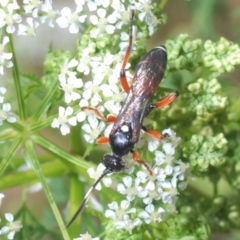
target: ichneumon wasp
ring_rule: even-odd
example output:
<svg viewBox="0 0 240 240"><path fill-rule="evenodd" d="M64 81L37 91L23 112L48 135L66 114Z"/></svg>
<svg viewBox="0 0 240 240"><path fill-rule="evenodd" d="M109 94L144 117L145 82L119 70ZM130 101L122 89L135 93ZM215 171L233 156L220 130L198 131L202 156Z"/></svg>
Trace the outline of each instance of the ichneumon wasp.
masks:
<svg viewBox="0 0 240 240"><path fill-rule="evenodd" d="M129 86L126 76L125 69L133 47L133 22L134 10L130 10L129 44L125 54L120 72L120 81L123 89L128 94L124 104L117 117L111 115L105 118L101 112L98 109L90 107L82 107L82 110L93 110L97 117L108 123L112 122L114 123L111 131L109 137L101 137L97 139L97 143L101 144L105 143L109 143L113 153L108 153L103 156L102 161L103 165L106 167L102 174L88 191L82 203L77 211L68 224L68 228L76 218L84 209L92 191L96 186L107 174L124 170L125 164L123 157L124 156L131 152L134 161L144 165L151 175L152 172L148 165L142 160L140 158L139 154L133 150L134 146L137 144L141 130L145 131L153 137L159 140L164 139L163 135L156 131L147 129L143 124L144 118L154 109L163 107L173 102L178 97L178 92L174 92L165 97L154 104L150 104L151 99L162 79L166 68L167 60L167 52L165 47L161 45L151 50L138 64L132 82L131 86Z"/></svg>

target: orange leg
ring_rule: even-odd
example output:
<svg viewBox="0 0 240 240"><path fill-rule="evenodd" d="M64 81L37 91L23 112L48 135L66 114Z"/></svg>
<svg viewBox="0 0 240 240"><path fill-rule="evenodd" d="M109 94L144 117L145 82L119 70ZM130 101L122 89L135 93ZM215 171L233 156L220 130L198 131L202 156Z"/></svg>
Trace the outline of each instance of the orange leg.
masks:
<svg viewBox="0 0 240 240"><path fill-rule="evenodd" d="M104 144L109 143L109 138L104 136L101 137L96 140L97 145L98 144Z"/></svg>
<svg viewBox="0 0 240 240"><path fill-rule="evenodd" d="M144 126L142 126L142 130L144 130L146 132L152 137L158 140L160 140L164 139L165 136L160 133L157 131L153 130L149 130Z"/></svg>
<svg viewBox="0 0 240 240"><path fill-rule="evenodd" d="M89 110L94 111L95 115L99 118L106 122L110 123L115 121L116 119L116 117L110 114L111 115L109 115L105 118L103 114L96 108L86 106L81 108L83 110Z"/></svg>
<svg viewBox="0 0 240 240"><path fill-rule="evenodd" d="M156 103L155 104L156 108L160 108L166 106L170 104L178 97L179 93L178 92L174 92L172 93L160 100Z"/></svg>
<svg viewBox="0 0 240 240"><path fill-rule="evenodd" d="M133 159L133 160L140 164L144 165L150 174L151 175L153 175L153 173L149 166L142 160L140 160L140 158L139 154L133 151L133 150L131 151Z"/></svg>
<svg viewBox="0 0 240 240"><path fill-rule="evenodd" d="M178 92L174 92L165 97L161 99L156 103L154 104L150 104L147 109L146 111L145 118L153 109L160 108L164 107L170 104L178 97L179 93Z"/></svg>
<svg viewBox="0 0 240 240"><path fill-rule="evenodd" d="M157 103L149 105L146 111L145 118L153 109L160 108L161 108L170 104L176 99L179 94L177 93L179 92L174 92L172 93L158 101ZM163 135L157 131L153 130L148 130L146 127L142 126L142 129L154 138L158 140L161 140L165 138L166 136Z"/></svg>
<svg viewBox="0 0 240 240"><path fill-rule="evenodd" d="M122 65L120 73L120 81L122 86L124 90L124 91L128 93L130 89L129 85L127 81L125 70L125 68L127 64L132 51L133 31L133 22L134 10L131 10L130 13L130 17L129 38L129 44L126 51Z"/></svg>

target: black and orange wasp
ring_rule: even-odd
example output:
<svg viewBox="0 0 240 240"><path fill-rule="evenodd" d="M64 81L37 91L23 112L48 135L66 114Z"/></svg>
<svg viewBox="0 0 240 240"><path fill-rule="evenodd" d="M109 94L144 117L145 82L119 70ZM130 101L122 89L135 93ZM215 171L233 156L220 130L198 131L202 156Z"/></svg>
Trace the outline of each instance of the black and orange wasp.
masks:
<svg viewBox="0 0 240 240"><path fill-rule="evenodd" d="M96 116L106 122L114 122L112 129L110 133L109 137L101 137L97 139L97 144L109 143L112 150L112 153L105 154L102 159L102 164L106 167L102 174L88 191L82 203L77 211L68 224L68 228L76 218L83 210L89 198L91 193L99 182L108 174L124 170L125 166L124 156L131 152L134 161L144 165L151 175L152 172L148 165L142 160L140 160L140 155L133 150L138 141L141 129L160 141L165 136L154 130L150 130L143 126L143 119L154 109L161 108L173 102L178 97L178 92L174 92L163 98L154 104L150 104L151 99L158 86L163 78L167 63L167 49L162 45L156 47L146 54L146 55L138 64L130 87L128 83L125 70L126 66L133 48L133 24L134 10L130 10L129 44L125 53L125 54L120 72L120 80L122 87L127 94L124 104L117 117L110 115L105 118L98 109L91 107L82 107L82 110L93 110Z"/></svg>

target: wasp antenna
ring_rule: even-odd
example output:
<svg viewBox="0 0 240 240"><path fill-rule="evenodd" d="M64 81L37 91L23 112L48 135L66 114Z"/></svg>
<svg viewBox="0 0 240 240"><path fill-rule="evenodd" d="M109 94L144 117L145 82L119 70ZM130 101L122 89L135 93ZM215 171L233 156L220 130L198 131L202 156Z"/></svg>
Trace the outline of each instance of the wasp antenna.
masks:
<svg viewBox="0 0 240 240"><path fill-rule="evenodd" d="M130 15L129 13L130 23L134 22L133 21L133 19L135 11L134 9L130 9Z"/></svg>
<svg viewBox="0 0 240 240"><path fill-rule="evenodd" d="M97 184L108 174L112 172L113 171L109 168L106 168L102 174L95 182L91 188L89 189L84 198L82 203L75 214L74 215L70 221L66 226L67 229L73 222L74 222L78 215L82 212L86 205L88 201L92 191L96 188Z"/></svg>

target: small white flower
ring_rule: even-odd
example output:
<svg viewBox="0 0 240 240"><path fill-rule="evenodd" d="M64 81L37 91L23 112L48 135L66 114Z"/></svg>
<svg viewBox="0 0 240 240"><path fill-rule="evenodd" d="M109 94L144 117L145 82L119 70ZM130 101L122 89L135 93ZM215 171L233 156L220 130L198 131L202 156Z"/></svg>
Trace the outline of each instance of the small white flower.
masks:
<svg viewBox="0 0 240 240"><path fill-rule="evenodd" d="M0 207L2 203L2 199L5 197L4 194L0 193Z"/></svg>
<svg viewBox="0 0 240 240"><path fill-rule="evenodd" d="M165 153L165 155L163 152L159 151L155 151L155 157L156 155L155 162L156 160L156 165L165 165L165 171L168 175L172 174L173 170L174 156L175 151L171 143L164 143L163 145L163 149Z"/></svg>
<svg viewBox="0 0 240 240"><path fill-rule="evenodd" d="M91 11L92 12L97 10L98 5L99 7L99 2L97 1L93 1L89 0L85 1L87 0L79 0L82 1L87 2L87 6L90 12Z"/></svg>
<svg viewBox="0 0 240 240"><path fill-rule="evenodd" d="M6 88L4 87L0 87L0 92L1 94L5 94L6 92Z"/></svg>
<svg viewBox="0 0 240 240"><path fill-rule="evenodd" d="M72 33L78 33L80 29L79 28L80 23L83 23L85 20L87 16L88 15L80 15L81 11L82 13L83 8L81 4L79 4L74 12L72 12L70 8L66 7L65 7L60 11L60 15L61 15L56 21L60 28L65 28L69 27L69 32Z"/></svg>
<svg viewBox="0 0 240 240"><path fill-rule="evenodd" d="M181 138L177 136L175 132L171 129L169 128L164 130L163 129L162 134L166 136L167 134L167 137L163 139L163 142L168 142L172 143L173 148L177 147L180 143L181 142Z"/></svg>
<svg viewBox="0 0 240 240"><path fill-rule="evenodd" d="M64 63L61 67L61 72L58 77L59 77L59 79L66 77L74 77L76 76L76 72L73 70L70 69L73 68L77 66L78 65L78 61L75 59L70 59L72 60L66 59Z"/></svg>
<svg viewBox="0 0 240 240"><path fill-rule="evenodd" d="M152 10L151 0L139 0L139 3L136 4L138 10L142 11L141 12L138 16L140 21L144 21L149 22L152 15L152 13L151 8Z"/></svg>
<svg viewBox="0 0 240 240"><path fill-rule="evenodd" d="M10 112L11 109L11 105L9 103L6 103L2 104L2 111L0 108L0 125L2 125L3 121L6 120L11 123L13 123L17 121L16 117Z"/></svg>
<svg viewBox="0 0 240 240"><path fill-rule="evenodd" d="M54 119L51 125L52 128L59 128L60 126L60 130L63 135L70 133L70 125L75 126L76 126L77 122L77 118L75 116L73 117L68 117L73 114L73 109L71 107L67 107L66 109L63 107L59 107L59 117Z"/></svg>
<svg viewBox="0 0 240 240"><path fill-rule="evenodd" d="M116 58L115 55L108 53L106 53L105 56L101 60L97 62L98 59L92 59L96 61L91 64L93 67L93 73L101 74L108 77L110 75L114 72L113 71L112 65Z"/></svg>
<svg viewBox="0 0 240 240"><path fill-rule="evenodd" d="M100 238L92 238L92 236L87 232L84 234L80 234L80 237L72 239L75 240L100 240Z"/></svg>
<svg viewBox="0 0 240 240"><path fill-rule="evenodd" d="M38 13L39 9L41 6L42 2L38 0L23 0L23 7L25 11L25 13L28 13L26 14L32 13L33 18L34 17L38 17Z"/></svg>
<svg viewBox="0 0 240 240"><path fill-rule="evenodd" d="M129 33L125 32L121 32L121 41L119 45L121 53L121 54L125 54L127 48L129 44ZM141 32L137 32L137 29L134 25L133 27L133 38L132 43L133 41L133 47L132 45L133 50L136 50L137 42L138 42L137 39L141 39L143 35L143 33Z"/></svg>
<svg viewBox="0 0 240 240"><path fill-rule="evenodd" d="M7 234L8 232L7 238L11 240L12 239L14 239L14 236L16 232L20 231L20 230L22 227L22 225L20 221L12 221L14 220L14 216L10 213L6 213L5 216L6 220L9 222L9 226L4 226L0 231L0 235Z"/></svg>
<svg viewBox="0 0 240 240"><path fill-rule="evenodd" d="M83 85L82 79L78 78L77 78L74 76L66 78L66 77L62 75L61 79L59 79L60 81L61 88L64 92L65 100L66 103L71 103L69 102L74 101L81 98L80 94L75 91L74 90L82 87Z"/></svg>
<svg viewBox="0 0 240 240"><path fill-rule="evenodd" d="M118 29L122 29L122 27L124 24L129 25L129 9L135 9L135 7L131 5L130 6L131 2L128 4L128 8L125 8L124 4L120 1L116 0L113 0L111 5L114 10L110 16L115 19L117 19L117 23L116 21L115 26Z"/></svg>
<svg viewBox="0 0 240 240"><path fill-rule="evenodd" d="M144 180L145 184L141 193L141 194L137 195L142 198L143 198L143 202L146 204L148 204L152 203L153 200L157 200L161 199L161 195L159 193L159 187L157 186L161 185L161 183L165 181L166 175L166 174L163 169L156 167L151 171L153 171L153 175L151 176L148 175L148 180L146 179ZM138 173L138 177L144 174L142 173L144 172L139 171Z"/></svg>
<svg viewBox="0 0 240 240"><path fill-rule="evenodd" d="M90 106L94 107L98 105L102 100L102 98L99 93L100 93L100 87L101 81L97 80L99 79L94 79L93 81L89 81L84 84L84 89L82 97L88 101L90 100ZM87 105L89 105L88 103Z"/></svg>
<svg viewBox="0 0 240 240"><path fill-rule="evenodd" d="M13 65L12 60L11 62L12 54L12 53L5 52L4 49L6 45L7 45L9 41L9 37L5 36L4 38L3 36L2 44L0 44L0 74L2 75L4 74L3 67L6 66L7 68L11 68ZM0 103L1 101L1 95L0 97Z"/></svg>
<svg viewBox="0 0 240 240"><path fill-rule="evenodd" d="M157 18L154 14L152 14L149 16L148 29L150 37L152 34L153 36L154 30L155 32L155 27L162 22L161 21L161 20Z"/></svg>
<svg viewBox="0 0 240 240"><path fill-rule="evenodd" d="M128 213L129 214L137 212L135 208L128 209L130 204L130 202L126 200L123 200L123 202L122 200L119 208L117 201L116 203L115 201L110 204L108 204L109 209L107 211L106 209L105 215L108 219L109 218L117 220L124 220L129 219Z"/></svg>
<svg viewBox="0 0 240 240"><path fill-rule="evenodd" d="M178 191L177 188L177 180L176 178L172 178L170 183L166 181L161 183L161 187L165 190L163 192L161 188L161 193L162 201L167 204L171 205L175 205L175 204L177 200Z"/></svg>
<svg viewBox="0 0 240 240"><path fill-rule="evenodd" d="M27 190L28 190L29 193L35 193L41 191L43 188L41 183L39 182L37 183L36 183L32 185L29 186Z"/></svg>
<svg viewBox="0 0 240 240"><path fill-rule="evenodd" d="M54 22L53 22L59 14L59 11L57 10L53 10L52 5L52 0L45 0L41 7L41 12L44 14L41 16L39 16L41 23L44 23L48 18L48 26L53 28L54 26Z"/></svg>
<svg viewBox="0 0 240 240"><path fill-rule="evenodd" d="M106 31L109 34L113 34L114 30L115 30L115 26L111 24L107 24L109 23L109 20L112 24L111 20L106 17L106 10L102 8L99 8L97 11L97 16L95 15L90 16L90 18L89 18L91 23L96 26L96 27L91 30L90 35L91 37L96 38L97 38L102 31Z"/></svg>
<svg viewBox="0 0 240 240"><path fill-rule="evenodd" d="M135 168L136 163L137 162L133 161L132 157L132 153L128 153L127 155L123 157L123 158L125 162L125 168L124 172L128 174L129 174L133 173ZM113 124L112 125L113 127ZM108 135L109 137L109 134Z"/></svg>
<svg viewBox="0 0 240 240"><path fill-rule="evenodd" d="M14 33L16 28L15 28L14 24L16 23L20 23L22 20L22 18L20 14L16 13L16 12L19 8L19 6L16 0L11 1L13 2L5 1L6 2L2 1L1 0L0 5L2 5L2 8L0 8L0 28L1 28L7 25L6 30L6 32L10 34Z"/></svg>
<svg viewBox="0 0 240 240"><path fill-rule="evenodd" d="M77 70L80 72L85 73L83 74L88 75L90 71L90 68L89 67L92 60L92 57L90 55L90 49L88 48L86 48L82 50L80 60L79 58L79 63L77 67Z"/></svg>
<svg viewBox="0 0 240 240"><path fill-rule="evenodd" d="M82 127L82 128L86 133L83 135L86 141L90 143L93 143L95 140L101 133L105 127L105 123L101 121L99 122L97 118L93 115L89 115L91 116L88 116L88 123L90 124L85 123Z"/></svg>
<svg viewBox="0 0 240 240"><path fill-rule="evenodd" d="M118 115L122 107L122 106L121 102L126 98L125 93L122 93L119 88L116 84L109 84L108 87L111 92L111 99L106 101L104 104L104 107L110 112L115 115ZM104 92L103 93L104 95Z"/></svg>
<svg viewBox="0 0 240 240"><path fill-rule="evenodd" d="M6 68L11 68L13 65L12 61L8 61L5 57L5 59L3 58L1 59L0 57L0 75L3 75L4 73L4 66L8 67Z"/></svg>
<svg viewBox="0 0 240 240"><path fill-rule="evenodd" d="M39 23L38 22L33 20L33 18L28 18L26 19L27 25L21 24L19 24L18 35L26 35L31 36L31 37L36 35L36 31L35 31L39 25Z"/></svg>
<svg viewBox="0 0 240 240"><path fill-rule="evenodd" d="M150 135L142 130L140 133L139 141L138 142L136 147L138 148L142 148L146 141L148 145L148 150L151 152L155 151L158 147L159 145L159 140L158 140L154 138Z"/></svg>
<svg viewBox="0 0 240 240"><path fill-rule="evenodd" d="M0 94L5 94L6 92L6 88L2 87L0 87ZM3 103L4 99L4 98L5 97L0 95L0 103Z"/></svg>
<svg viewBox="0 0 240 240"><path fill-rule="evenodd" d="M176 166L173 169L173 174L175 178L176 176L179 180L183 181L185 178L186 173L188 176L189 171L188 173L190 166L190 164L189 163L185 163L180 160L176 160L175 162Z"/></svg>
<svg viewBox="0 0 240 240"><path fill-rule="evenodd" d="M138 16L139 20L143 22L146 22L148 26L150 36L151 35L152 35L154 31L154 29L160 21L157 18L153 13L152 10L151 0L139 0L138 4L137 2L136 5L136 9L137 9L141 11Z"/></svg>
<svg viewBox="0 0 240 240"><path fill-rule="evenodd" d="M4 50L5 46L9 43L9 37L5 36L4 35L2 42L2 44L0 44L0 57L1 61L3 61L2 59L10 60L12 57L12 53L5 52Z"/></svg>
<svg viewBox="0 0 240 240"><path fill-rule="evenodd" d="M152 222L161 222L163 219L162 214L166 212L165 211L163 208L159 208L156 212L153 204L148 204L150 205L146 206L145 211L140 212L138 216L141 218L143 218L146 223L149 224Z"/></svg>
<svg viewBox="0 0 240 240"><path fill-rule="evenodd" d="M85 112L86 111L82 111L78 113L77 112L76 118L77 116L77 121L80 122L82 122L86 119L87 115Z"/></svg>
<svg viewBox="0 0 240 240"><path fill-rule="evenodd" d="M136 178L133 186L133 179L129 176L127 176L123 178L123 185L122 183L118 184L117 188L119 193L126 195L126 197L128 201L132 201L139 192L140 189L141 191L141 188L139 189L140 180Z"/></svg>
<svg viewBox="0 0 240 240"><path fill-rule="evenodd" d="M78 122L83 122L86 118L86 117L90 115L94 115L95 117L95 115L94 111L87 109L83 110L85 111L79 111L81 112L77 113L77 116ZM79 105L80 107L84 107L88 106L88 103L86 99L81 99ZM100 106L100 107L97 109L101 112L105 109Z"/></svg>
<svg viewBox="0 0 240 240"><path fill-rule="evenodd" d="M135 218L134 220L129 219L117 220L114 224L117 230L118 229L125 229L127 231L131 234L133 229L136 227L141 225L142 223L142 222L139 218Z"/></svg>

